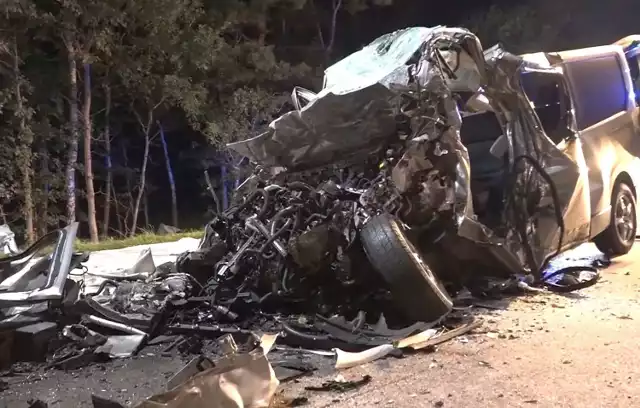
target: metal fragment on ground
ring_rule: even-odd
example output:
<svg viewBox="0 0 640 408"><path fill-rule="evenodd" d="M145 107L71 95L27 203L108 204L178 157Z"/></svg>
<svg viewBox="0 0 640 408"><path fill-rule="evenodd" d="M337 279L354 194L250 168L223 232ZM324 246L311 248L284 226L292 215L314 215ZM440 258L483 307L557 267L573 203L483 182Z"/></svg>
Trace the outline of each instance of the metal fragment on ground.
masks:
<svg viewBox="0 0 640 408"><path fill-rule="evenodd" d="M391 353L396 348L390 344L382 345L357 353L351 353L338 349L334 349L337 357L335 367L337 369L344 369L363 365L385 357Z"/></svg>
<svg viewBox="0 0 640 408"><path fill-rule="evenodd" d="M216 361L214 367L198 373L184 383L169 391L152 397L136 405L135 408L208 408L214 406L221 408L268 408L279 383L262 349L258 347L250 352L241 354L232 353L228 356Z"/></svg>

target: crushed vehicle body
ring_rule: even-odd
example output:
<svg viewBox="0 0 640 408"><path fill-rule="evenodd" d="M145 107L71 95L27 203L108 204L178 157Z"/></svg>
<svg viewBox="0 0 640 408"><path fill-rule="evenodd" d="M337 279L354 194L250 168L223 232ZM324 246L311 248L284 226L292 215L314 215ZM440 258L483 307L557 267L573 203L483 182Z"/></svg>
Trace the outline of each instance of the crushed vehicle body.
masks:
<svg viewBox="0 0 640 408"><path fill-rule="evenodd" d="M499 295L512 290L541 292L530 283L542 283L551 290L568 291L587 287L597 281L596 261L604 267L609 259L585 258L590 266L546 267L553 255L597 237L616 238L620 255L634 244L615 237L618 217L635 231L636 219L624 218L635 212L635 193L622 182L590 184L591 167L581 145L583 101L574 99L576 81L567 65L577 53L516 56L497 46L484 50L476 36L464 29L414 27L388 34L327 69L323 88L318 94L298 87L292 92L294 110L273 121L263 134L227 146L252 162L253 173L236 189L231 206L207 223L203 239L170 249L171 258L157 266L148 247L143 250L130 268L105 271L101 265L120 255L107 251L92 258L72 252L77 223L48 235L21 253L0 260L0 329L23 329L13 342L34 355L30 342L20 340L45 331L56 351L46 358L47 367L71 370L105 359L135 356L144 346L162 346L162 353L199 354L169 381L168 389L137 406L176 406L190 398L205 395L245 404L257 399L267 405L283 372L290 378L312 371L314 363L289 351L320 358L335 356L335 368L352 367L409 349L427 349L476 329L483 323L456 306L473 306L477 297ZM236 363L229 365L203 358L204 341L223 340L210 351ZM616 47L583 54L588 58L604 55L624 58L624 52ZM253 386L244 381L223 389L217 386L247 371ZM628 100L616 123L630 118L637 105ZM595 122L587 129L595 145L601 132ZM275 348L272 367L264 355L277 343L286 349ZM624 137L636 130L626 125ZM69 273L82 265L82 274Z"/></svg>
<svg viewBox="0 0 640 408"><path fill-rule="evenodd" d="M288 304L279 311L290 313L292 305L320 305L315 313L347 315L390 303L413 321L434 321L452 311L452 297L467 288L475 297L530 289L530 283L543 285L552 290L571 291L594 284L599 277L578 267L556 270L548 263L556 255L591 240L606 257L627 254L633 245L637 228L636 192L639 178L638 106L634 93L630 49L617 45L517 56L497 45L484 51L477 37L466 29L413 27L388 34L326 69L323 88L317 93L297 87L292 91L293 110L274 120L262 134L227 146L254 164L254 173L234 193L235 204L212 219L198 250L180 257L175 268L194 277L204 285L206 295L225 293L228 299L255 299L261 307ZM606 90L597 81L607 78Z"/></svg>
<svg viewBox="0 0 640 408"><path fill-rule="evenodd" d="M548 260L559 252L588 239L588 230L565 230L565 219L585 220L589 215L582 205L585 179L579 165L546 135L521 81L524 74L560 76L562 71L547 64L537 64L507 52L498 45L483 52L478 38L465 29L443 27L429 28L414 27L388 34L327 69L323 89L317 94L301 89L294 89L293 98L296 109L273 121L267 131L253 138L227 146L265 168L284 168L288 173L305 172L322 167L349 168L352 173L365 174L367 165L375 169L373 178L360 182L358 189L343 187L359 195L357 227L361 232L374 218L386 215L402 225L377 226L383 230L401 228L420 254L421 263L443 279L473 279L473 275L508 276L514 274L538 274Z"/></svg>

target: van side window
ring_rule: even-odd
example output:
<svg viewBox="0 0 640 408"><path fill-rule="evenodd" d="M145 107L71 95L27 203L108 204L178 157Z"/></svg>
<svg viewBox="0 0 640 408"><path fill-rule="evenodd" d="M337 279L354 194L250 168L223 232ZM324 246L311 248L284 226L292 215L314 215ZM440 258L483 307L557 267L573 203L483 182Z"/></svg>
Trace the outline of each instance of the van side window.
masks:
<svg viewBox="0 0 640 408"><path fill-rule="evenodd" d="M521 83L526 94L532 103L534 109L547 136L556 144L560 143L566 137L568 129L564 120L567 111L570 107L570 103L560 76L548 73L532 72L522 74Z"/></svg>
<svg viewBox="0 0 640 408"><path fill-rule="evenodd" d="M575 119L578 130L583 130L593 125L609 118L621 112L626 111L628 92L625 85L622 67L617 57L612 55L591 59L566 62L565 67L566 71L570 76L575 99Z"/></svg>

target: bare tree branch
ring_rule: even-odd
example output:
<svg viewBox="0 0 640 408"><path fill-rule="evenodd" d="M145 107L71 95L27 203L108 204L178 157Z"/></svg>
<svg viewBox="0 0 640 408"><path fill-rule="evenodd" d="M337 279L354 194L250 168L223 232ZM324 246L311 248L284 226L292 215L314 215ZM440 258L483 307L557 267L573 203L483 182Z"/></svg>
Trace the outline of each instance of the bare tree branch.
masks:
<svg viewBox="0 0 640 408"><path fill-rule="evenodd" d="M333 0L333 11L331 23L331 28L330 39L327 50L330 54L333 49L335 42L337 26L337 17L340 10L342 8L343 0Z"/></svg>

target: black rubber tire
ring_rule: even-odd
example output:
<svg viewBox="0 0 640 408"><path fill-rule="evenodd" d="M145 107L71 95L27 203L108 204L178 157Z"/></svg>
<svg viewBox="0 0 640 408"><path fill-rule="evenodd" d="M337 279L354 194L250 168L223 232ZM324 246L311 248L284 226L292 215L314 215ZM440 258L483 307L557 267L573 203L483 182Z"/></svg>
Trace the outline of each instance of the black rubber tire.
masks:
<svg viewBox="0 0 640 408"><path fill-rule="evenodd" d="M637 225L636 202L633 192L629 186L623 182L618 182L613 189L611 200L611 204L612 208L611 212L610 225L600 234L593 240L597 248L602 252L610 256L620 256L628 253L631 249L635 241L635 237L626 243L621 237L615 225L615 210L618 201L622 195L626 195L632 206L632 216L634 231L637 230Z"/></svg>
<svg viewBox="0 0 640 408"><path fill-rule="evenodd" d="M388 215L380 215L374 217L365 224L361 230L360 235L364 250L369 260L375 269L389 286L394 302L398 308L407 318L417 321L430 322L440 319L452 310L452 300L438 279L433 273L404 233L402 225L395 219Z"/></svg>

